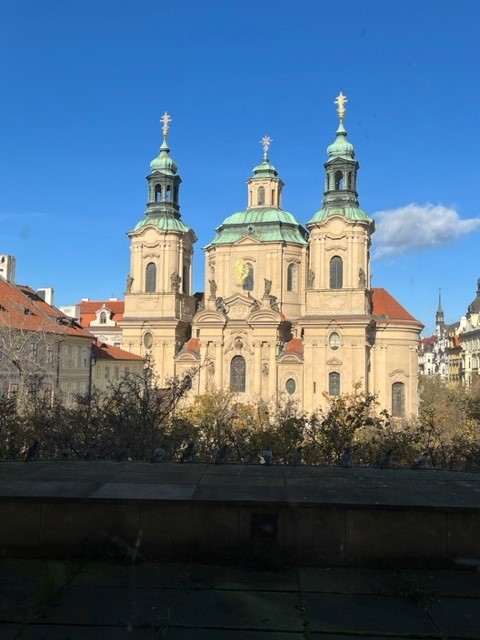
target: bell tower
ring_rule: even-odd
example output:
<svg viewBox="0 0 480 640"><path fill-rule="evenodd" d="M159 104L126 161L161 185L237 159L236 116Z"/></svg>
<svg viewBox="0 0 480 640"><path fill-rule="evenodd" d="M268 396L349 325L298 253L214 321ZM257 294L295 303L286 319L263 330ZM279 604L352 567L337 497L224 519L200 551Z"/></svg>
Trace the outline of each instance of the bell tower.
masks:
<svg viewBox="0 0 480 640"><path fill-rule="evenodd" d="M344 126L346 97L341 92L335 101L339 119L335 141L327 149L328 159L325 165L325 189L322 207L306 225L310 232L310 257L307 282L306 301L306 313L370 314L370 254L371 236L374 231L374 222L359 206L356 188L359 165L355 157L354 147L347 139L347 133Z"/></svg>
<svg viewBox="0 0 480 640"><path fill-rule="evenodd" d="M131 260L125 295L125 314L122 323L124 344L128 350L149 358L156 373L164 379L174 375L174 357L190 335L190 324L195 311L195 300L192 294L192 273L193 245L196 240L195 232L181 220L179 200L181 179L177 172L178 166L171 157L167 140L171 118L167 112L161 117L163 138L158 155L150 164L151 171L147 177L148 187L148 199L145 215L128 235L131 240Z"/></svg>

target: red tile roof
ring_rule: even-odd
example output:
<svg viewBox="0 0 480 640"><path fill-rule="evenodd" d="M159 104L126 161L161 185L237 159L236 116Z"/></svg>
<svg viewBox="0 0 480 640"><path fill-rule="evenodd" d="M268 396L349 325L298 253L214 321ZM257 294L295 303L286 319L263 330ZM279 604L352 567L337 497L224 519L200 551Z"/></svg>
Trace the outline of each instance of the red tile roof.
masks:
<svg viewBox="0 0 480 640"><path fill-rule="evenodd" d="M199 353L200 351L200 339L198 338L190 338L184 345L182 351L183 352Z"/></svg>
<svg viewBox="0 0 480 640"><path fill-rule="evenodd" d="M142 357L123 350L119 348L105 343L101 342L99 343L95 343L92 348L92 354L94 358L102 360L114 360L119 361L123 360L134 361L145 361L145 358Z"/></svg>
<svg viewBox="0 0 480 640"><path fill-rule="evenodd" d="M80 322L83 327L88 327L92 321L96 321L96 313L104 307L112 312L111 319L116 322L122 319L124 314L124 301L102 300L92 301L82 301L76 305L80 307Z"/></svg>
<svg viewBox="0 0 480 640"><path fill-rule="evenodd" d="M32 289L25 285L15 285L0 277L0 327L5 326L14 329L29 331L41 331L52 334L74 336L93 340L94 336L88 331L82 328L76 321L62 313L59 309L48 304Z"/></svg>
<svg viewBox="0 0 480 640"><path fill-rule="evenodd" d="M298 353L303 354L304 349L303 344L303 340L298 338L293 338L293 339L286 343L284 349L285 352L292 353Z"/></svg>
<svg viewBox="0 0 480 640"><path fill-rule="evenodd" d="M372 288L372 314L380 318L387 318L392 319L416 321L416 320L391 294L383 288Z"/></svg>

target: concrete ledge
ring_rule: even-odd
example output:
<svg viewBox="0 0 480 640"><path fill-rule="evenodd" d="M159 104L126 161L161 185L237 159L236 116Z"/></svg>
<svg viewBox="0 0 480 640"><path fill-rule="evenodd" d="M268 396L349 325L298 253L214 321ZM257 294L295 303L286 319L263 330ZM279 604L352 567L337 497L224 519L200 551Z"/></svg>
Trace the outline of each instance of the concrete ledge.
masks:
<svg viewBox="0 0 480 640"><path fill-rule="evenodd" d="M0 550L3 556L63 558L131 558L133 553L150 560L250 563L261 566L348 566L357 565L411 567L421 566L448 567L470 562L480 564L480 475L442 471L354 469L244 465L191 465L97 462L77 463L63 462L0 463Z"/></svg>

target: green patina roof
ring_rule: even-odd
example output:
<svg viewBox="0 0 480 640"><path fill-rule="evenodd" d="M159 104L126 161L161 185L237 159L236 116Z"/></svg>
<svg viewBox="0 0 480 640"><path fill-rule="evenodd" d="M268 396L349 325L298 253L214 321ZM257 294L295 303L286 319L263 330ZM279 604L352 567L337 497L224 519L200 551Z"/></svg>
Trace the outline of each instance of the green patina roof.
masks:
<svg viewBox="0 0 480 640"><path fill-rule="evenodd" d="M160 148L159 156L152 160L150 164L151 170L152 172L159 171L167 175L176 175L178 167L174 161L169 155L170 150L167 143L165 138Z"/></svg>
<svg viewBox="0 0 480 640"><path fill-rule="evenodd" d="M346 206L342 207L324 207L314 214L307 224L322 222L329 218L336 216L340 216L348 220L356 222L362 222L373 223L373 220L368 214L358 207L350 206Z"/></svg>
<svg viewBox="0 0 480 640"><path fill-rule="evenodd" d="M336 140L326 149L330 160L337 158L352 160L355 158L354 146L346 139L347 133L341 120L339 126L336 132Z"/></svg>
<svg viewBox="0 0 480 640"><path fill-rule="evenodd" d="M161 216L147 216L138 222L133 231L138 231L147 226L153 226L159 230L168 231L175 231L183 233L193 232L191 228L184 224L183 221L170 215L165 215Z"/></svg>
<svg viewBox="0 0 480 640"><path fill-rule="evenodd" d="M280 209L272 208L252 208L228 216L216 230L216 236L210 245L231 244L248 235L253 237L262 242L284 242L300 244L307 244L308 231L297 222L293 215Z"/></svg>

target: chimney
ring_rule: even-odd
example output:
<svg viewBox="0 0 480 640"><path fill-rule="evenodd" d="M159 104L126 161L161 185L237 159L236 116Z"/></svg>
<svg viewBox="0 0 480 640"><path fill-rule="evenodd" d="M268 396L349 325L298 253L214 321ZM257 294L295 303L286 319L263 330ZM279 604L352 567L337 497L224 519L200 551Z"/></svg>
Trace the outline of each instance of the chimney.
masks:
<svg viewBox="0 0 480 640"><path fill-rule="evenodd" d="M53 306L54 302L54 291L53 287L43 287L45 288L41 288L37 289L37 295L41 298L48 304L52 306Z"/></svg>

